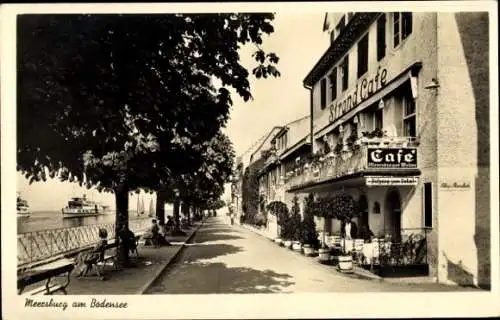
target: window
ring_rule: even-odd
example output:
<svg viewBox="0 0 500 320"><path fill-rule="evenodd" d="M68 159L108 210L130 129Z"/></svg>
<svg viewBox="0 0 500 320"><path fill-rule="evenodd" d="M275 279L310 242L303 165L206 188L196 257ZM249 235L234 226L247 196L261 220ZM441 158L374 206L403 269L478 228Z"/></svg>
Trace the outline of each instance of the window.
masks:
<svg viewBox="0 0 500 320"><path fill-rule="evenodd" d="M424 184L424 227L427 227L432 228L432 220L433 216L432 211L432 183L428 182Z"/></svg>
<svg viewBox="0 0 500 320"><path fill-rule="evenodd" d="M335 29L337 35L340 35L346 24L345 15L344 14L340 20Z"/></svg>
<svg viewBox="0 0 500 320"><path fill-rule="evenodd" d="M321 109L325 109L326 107L326 80L324 77L322 80L321 78L320 86L321 104Z"/></svg>
<svg viewBox="0 0 500 320"><path fill-rule="evenodd" d="M403 99L403 103L404 113L403 120L404 132L405 136L410 137L416 137L416 108L414 99L412 97L404 96Z"/></svg>
<svg viewBox="0 0 500 320"><path fill-rule="evenodd" d="M375 115L374 119L375 123L374 125L375 129L383 129L383 109L378 109L375 111Z"/></svg>
<svg viewBox="0 0 500 320"><path fill-rule="evenodd" d="M348 86L349 70L349 61L348 56L347 54L343 61L341 66L342 68L342 91L344 91L346 90Z"/></svg>
<svg viewBox="0 0 500 320"><path fill-rule="evenodd" d="M399 45L400 41L400 14L399 12L395 12L394 14L393 12L393 39L394 47L396 47Z"/></svg>
<svg viewBox="0 0 500 320"><path fill-rule="evenodd" d="M335 39L335 30L331 30L330 35L330 39L331 43L333 43Z"/></svg>
<svg viewBox="0 0 500 320"><path fill-rule="evenodd" d="M332 71L329 76L330 85L331 97L331 101L333 101L336 99L337 95L337 68L335 67Z"/></svg>
<svg viewBox="0 0 500 320"><path fill-rule="evenodd" d="M377 61L378 61L382 60L385 56L386 48L386 15L384 14L378 19L377 24Z"/></svg>
<svg viewBox="0 0 500 320"><path fill-rule="evenodd" d="M402 38L403 40L407 38L412 32L412 13L410 12L403 12L402 15Z"/></svg>
<svg viewBox="0 0 500 320"><path fill-rule="evenodd" d="M358 78L359 78L367 72L368 68L368 37L369 33L368 33L359 41L358 46L358 70L357 74Z"/></svg>
<svg viewBox="0 0 500 320"><path fill-rule="evenodd" d="M400 13L395 11L393 14L393 39L394 47L396 47L405 39L412 33L412 12L404 12Z"/></svg>

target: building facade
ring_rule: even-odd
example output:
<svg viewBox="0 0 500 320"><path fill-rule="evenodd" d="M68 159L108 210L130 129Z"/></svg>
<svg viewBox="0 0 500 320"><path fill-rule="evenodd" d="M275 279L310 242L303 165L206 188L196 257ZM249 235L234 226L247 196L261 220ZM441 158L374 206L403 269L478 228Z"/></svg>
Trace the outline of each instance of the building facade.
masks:
<svg viewBox="0 0 500 320"><path fill-rule="evenodd" d="M284 125L280 130L276 132L271 140L271 146L270 153L260 171L259 178L259 193L261 197L263 205L260 211L264 211L266 205L274 201L279 201L285 203L290 209L293 199L293 194L286 192L286 174L294 170L298 165L298 161L311 153L310 132L310 119L309 115L295 120ZM267 223L266 228L270 236L274 237L278 236L278 229L276 216L267 213ZM298 203L302 206L303 202L300 198Z"/></svg>
<svg viewBox="0 0 500 320"><path fill-rule="evenodd" d="M359 216L355 221L359 227L368 228L377 237L394 239L401 242L416 235L425 239L427 272L439 282L490 286L490 282L489 109L489 26L488 13L377 12L363 13L327 13L324 28L330 32L331 45L304 79L304 86L311 91L309 136L312 153L319 156L310 159L297 170L280 165L276 174L285 177L286 203L295 194L302 197L309 193L321 195L344 192L352 196L359 204ZM340 223L327 220L329 233L340 233Z"/></svg>
<svg viewBox="0 0 500 320"><path fill-rule="evenodd" d="M231 191L232 207L234 211L236 220L239 223L245 215L255 215L258 211L259 207L258 182L258 177L256 172L254 172L256 168L260 168L264 163L268 155L272 153L273 146L272 141L275 136L282 128L281 126L276 126L256 141L242 154L236 159L231 182ZM256 192L252 192L252 189L256 189Z"/></svg>

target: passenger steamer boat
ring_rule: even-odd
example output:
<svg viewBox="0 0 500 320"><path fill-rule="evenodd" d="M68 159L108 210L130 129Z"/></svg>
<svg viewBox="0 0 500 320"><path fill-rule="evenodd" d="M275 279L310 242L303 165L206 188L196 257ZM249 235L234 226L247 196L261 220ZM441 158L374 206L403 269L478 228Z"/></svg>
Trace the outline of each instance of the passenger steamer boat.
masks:
<svg viewBox="0 0 500 320"><path fill-rule="evenodd" d="M18 219L23 218L29 218L31 214L31 213L29 210L29 206L26 200L22 199L18 193L17 200L17 217Z"/></svg>
<svg viewBox="0 0 500 320"><path fill-rule="evenodd" d="M103 214L106 207L102 206L95 202L86 199L86 194L81 197L74 197L69 201L67 206L62 209L63 218L75 217L90 216L95 216L101 214Z"/></svg>

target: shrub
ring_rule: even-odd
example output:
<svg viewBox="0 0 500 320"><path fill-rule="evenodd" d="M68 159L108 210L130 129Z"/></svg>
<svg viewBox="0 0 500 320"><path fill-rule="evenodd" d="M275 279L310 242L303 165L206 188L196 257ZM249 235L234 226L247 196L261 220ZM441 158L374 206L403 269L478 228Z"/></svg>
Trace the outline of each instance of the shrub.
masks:
<svg viewBox="0 0 500 320"><path fill-rule="evenodd" d="M258 214L258 215L254 217L254 223L255 225L260 227L261 226L265 226L267 225L267 221L266 216L262 214Z"/></svg>
<svg viewBox="0 0 500 320"><path fill-rule="evenodd" d="M301 241L301 222L300 207L298 201L298 197L295 195L293 199L293 203L291 211L290 223L289 225L290 239L294 241Z"/></svg>
<svg viewBox="0 0 500 320"><path fill-rule="evenodd" d="M269 213L276 216L277 223L280 228L281 229L280 234L281 237L288 236L289 231L287 230L288 228L288 223L289 217L288 208L285 203L284 203L280 201L273 201L268 204L266 208Z"/></svg>
<svg viewBox="0 0 500 320"><path fill-rule="evenodd" d="M319 243L318 234L316 230L316 225L314 219L314 194L309 194L304 201L304 218L302 222L301 235L301 243L309 245L315 249L319 248Z"/></svg>

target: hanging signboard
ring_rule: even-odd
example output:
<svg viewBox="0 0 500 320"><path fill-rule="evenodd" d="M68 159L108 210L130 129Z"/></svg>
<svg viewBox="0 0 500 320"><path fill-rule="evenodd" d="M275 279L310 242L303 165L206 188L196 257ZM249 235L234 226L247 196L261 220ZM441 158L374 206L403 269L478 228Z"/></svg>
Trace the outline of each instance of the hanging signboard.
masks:
<svg viewBox="0 0 500 320"><path fill-rule="evenodd" d="M370 176L372 177L367 177L365 178L367 187L368 186L409 186L416 185L418 184L418 180L419 178L414 176L410 177L398 177L374 176Z"/></svg>
<svg viewBox="0 0 500 320"><path fill-rule="evenodd" d="M396 169L417 168L417 148L368 148L368 157L367 162L368 168L379 168Z"/></svg>

